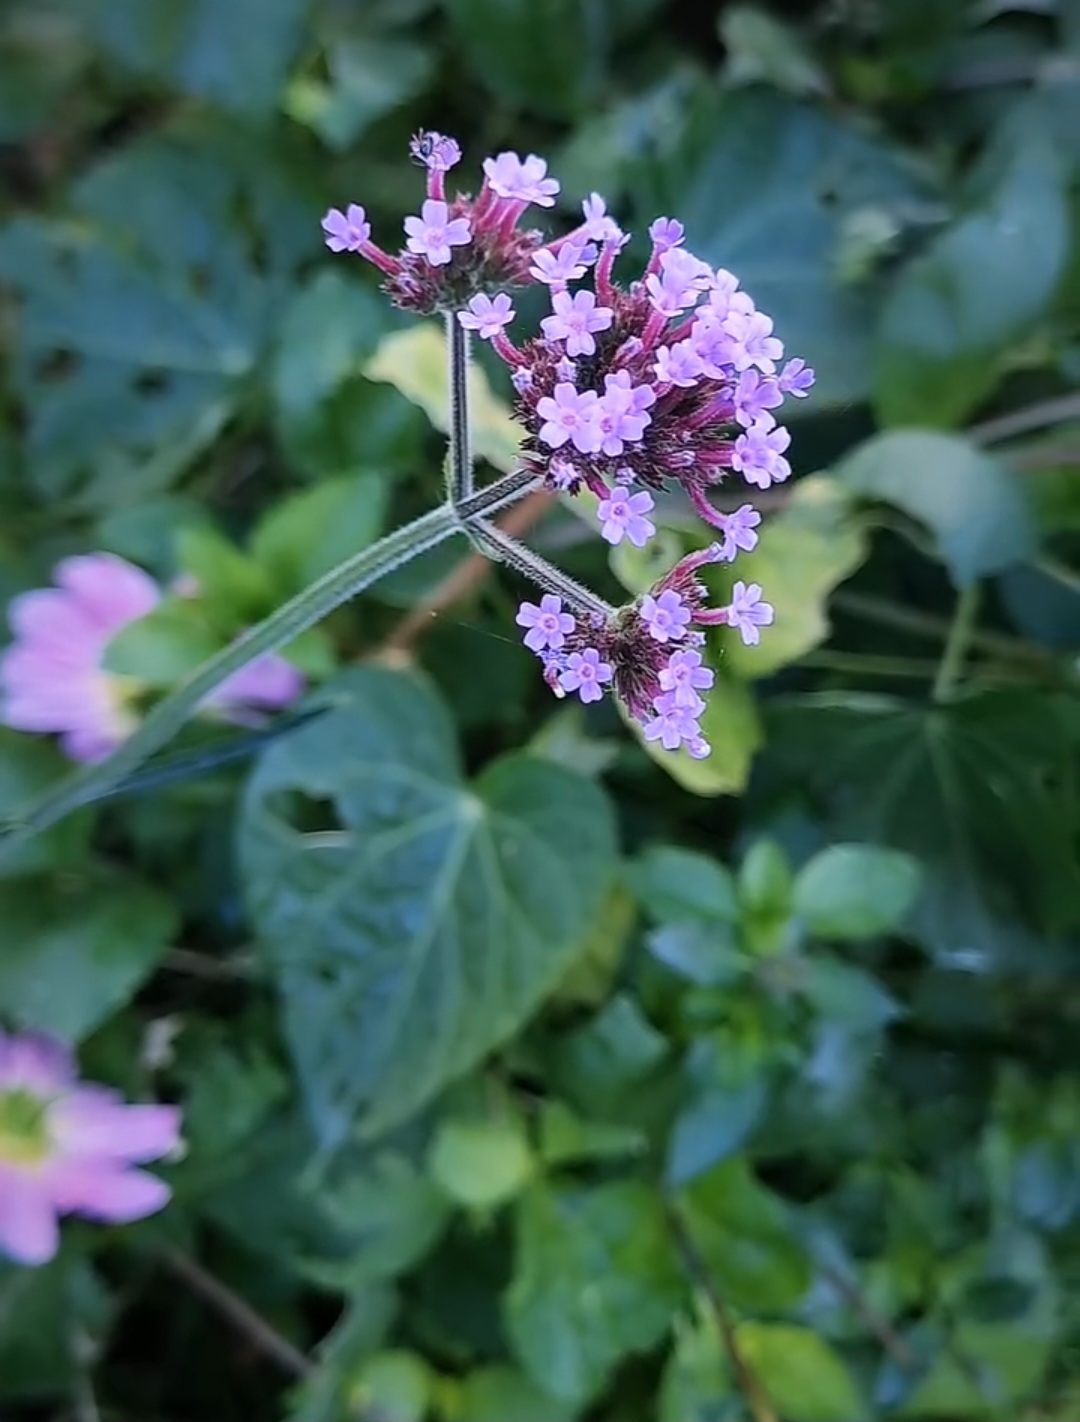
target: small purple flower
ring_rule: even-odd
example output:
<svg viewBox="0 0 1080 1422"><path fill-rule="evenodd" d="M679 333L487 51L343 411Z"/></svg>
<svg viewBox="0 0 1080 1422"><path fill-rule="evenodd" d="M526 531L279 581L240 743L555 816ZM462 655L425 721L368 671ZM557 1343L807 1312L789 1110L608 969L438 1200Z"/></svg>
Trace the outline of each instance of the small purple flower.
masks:
<svg viewBox="0 0 1080 1422"><path fill-rule="evenodd" d="M101 1223L126 1223L159 1211L171 1197L169 1187L157 1177L134 1167L167 1156L179 1143L180 1112L176 1107L164 1105L127 1105L116 1091L79 1080L71 1050L52 1038L33 1034L12 1037L0 1033L0 1250L22 1265L39 1266L54 1258L59 1244L58 1217L76 1213Z"/></svg>
<svg viewBox="0 0 1080 1422"><path fill-rule="evenodd" d="M483 292L470 299L466 310L458 313L458 320L465 329L476 331L482 339L489 340L499 335L507 324L513 320L515 313L509 296L505 293L498 293L493 299Z"/></svg>
<svg viewBox="0 0 1080 1422"><path fill-rule="evenodd" d="M752 505L746 504L729 514L716 511L716 525L724 535L723 542L718 545L720 561L733 561L738 551L752 551L758 542L758 535L755 530L761 521L761 515Z"/></svg>
<svg viewBox="0 0 1080 1422"><path fill-rule="evenodd" d="M730 312L739 312L746 315L753 314L754 304L747 294L739 291L739 280L732 272L719 268L712 274L708 299L708 310L716 320L723 320Z"/></svg>
<svg viewBox="0 0 1080 1422"><path fill-rule="evenodd" d="M217 711L223 718L239 724L258 723L261 713L275 711L293 702L304 689L304 679L301 673L284 658L274 653L267 653L246 664L208 695L203 705L208 710Z"/></svg>
<svg viewBox="0 0 1080 1422"><path fill-rule="evenodd" d="M349 204L345 213L333 208L328 210L321 222L327 248L334 252L351 251L359 253L370 238L371 230L364 207L356 204Z"/></svg>
<svg viewBox="0 0 1080 1422"><path fill-rule="evenodd" d="M514 152L504 152L494 157L483 160L483 171L492 190L500 197L524 203L533 203L545 207L551 207L561 187L557 180L546 177L547 167L546 161L530 153L523 162Z"/></svg>
<svg viewBox="0 0 1080 1422"><path fill-rule="evenodd" d="M568 657L566 666L560 674L559 685L564 692L577 692L582 702L587 703L600 700L603 694L602 685L612 680L613 670L610 664L600 660L600 653L590 646L580 653L572 652Z"/></svg>
<svg viewBox="0 0 1080 1422"><path fill-rule="evenodd" d="M588 266L595 262L597 255L597 248L591 243L579 244L567 239L555 253L547 248L539 248L534 255L530 273L536 280L554 286L565 286L567 282L581 278L585 273Z"/></svg>
<svg viewBox="0 0 1080 1422"><path fill-rule="evenodd" d="M773 417L765 412L782 405L783 395L776 379L768 376L763 377L757 369L751 368L741 373L733 394L736 420L747 429L763 419L768 427L774 423Z"/></svg>
<svg viewBox="0 0 1080 1422"><path fill-rule="evenodd" d="M786 363L779 377L778 385L781 392L801 399L806 398L815 380L815 372L800 358L793 358Z"/></svg>
<svg viewBox="0 0 1080 1422"><path fill-rule="evenodd" d="M452 258L452 247L468 244L471 240L471 227L468 218L463 217L450 220L448 205L443 201L428 199L423 203L420 217L410 216L405 219L404 226L407 236L407 246L410 251L425 257L432 266L448 265Z"/></svg>
<svg viewBox="0 0 1080 1422"><path fill-rule="evenodd" d="M655 394L649 385L633 386L628 372L622 371L605 376L605 392L599 402L599 423L603 438L601 451L611 458L623 454L624 442L635 442L641 439L651 420L648 410L655 402Z"/></svg>
<svg viewBox="0 0 1080 1422"><path fill-rule="evenodd" d="M581 454L598 453L603 438L598 419L599 398L595 391L577 392L574 386L566 381L555 385L553 397L542 397L537 404L537 412L544 423L539 432L539 438L551 448L560 448L569 440Z"/></svg>
<svg viewBox="0 0 1080 1422"><path fill-rule="evenodd" d="M730 340L730 361L736 370L742 371L755 364L764 374L774 374L776 367L775 362L783 357L783 344L772 335L773 321L762 312L745 313L737 310L732 310L724 317L722 325Z"/></svg>
<svg viewBox="0 0 1080 1422"><path fill-rule="evenodd" d="M555 374L558 382L576 384L577 366L568 356L563 356L555 364Z"/></svg>
<svg viewBox="0 0 1080 1422"><path fill-rule="evenodd" d="M659 260L659 272L650 273L644 282L652 306L664 316L672 317L682 310L694 305L712 274L707 265L682 248L673 247L661 253Z"/></svg>
<svg viewBox="0 0 1080 1422"><path fill-rule="evenodd" d="M685 743L696 744L705 744L701 735L701 728L693 712L675 703L672 695L663 695L656 698L656 715L643 724L643 736L650 742L659 740L664 749L675 750Z"/></svg>
<svg viewBox="0 0 1080 1422"><path fill-rule="evenodd" d="M665 217L659 217L650 225L648 232L653 244L654 251L659 254L670 250L681 245L684 239L685 230L683 226L678 220Z"/></svg>
<svg viewBox="0 0 1080 1422"><path fill-rule="evenodd" d="M640 607L640 617L652 637L661 643L682 639L691 620L691 612L677 593L669 589L656 598L648 594L643 597Z"/></svg>
<svg viewBox="0 0 1080 1422"><path fill-rule="evenodd" d="M606 330L611 326L614 314L610 308L598 306L594 292L582 290L571 295L565 291L553 291L552 296L553 315L543 319L541 324L545 337L551 341L565 340L567 354L572 357L593 355L597 347L592 333Z"/></svg>
<svg viewBox="0 0 1080 1422"><path fill-rule="evenodd" d="M542 598L539 606L526 601L521 604L515 619L517 625L529 629L524 638L525 646L539 654L547 649L558 651L564 644L566 634L572 633L576 625L574 617L562 611L562 601L557 595L545 594Z"/></svg>
<svg viewBox="0 0 1080 1422"><path fill-rule="evenodd" d="M731 457L732 467L741 472L749 483L764 489L772 483L785 481L791 473L790 464L783 454L790 444L790 432L783 426L771 427L771 416L768 423L761 419L736 439Z"/></svg>
<svg viewBox="0 0 1080 1422"><path fill-rule="evenodd" d="M431 171L445 173L461 161L461 148L455 139L432 131L421 131L410 140L409 151L414 160Z"/></svg>
<svg viewBox="0 0 1080 1422"><path fill-rule="evenodd" d="M646 490L631 495L625 488L618 487L612 491L609 497L600 501L596 512L601 523L601 536L612 545L617 545L625 535L634 547L643 547L656 531L655 525L644 516L654 508L654 500Z"/></svg>
<svg viewBox="0 0 1080 1422"><path fill-rule="evenodd" d="M711 689L715 678L712 670L704 666L701 654L697 650L681 649L672 653L665 668L659 671L659 681L662 691L672 695L674 706L688 710L695 716L705 707L697 691Z"/></svg>
<svg viewBox="0 0 1080 1422"><path fill-rule="evenodd" d="M584 221L580 229L581 235L600 243L616 240L622 237L621 230L611 217L606 214L606 204L601 195L595 192L583 201L582 206Z"/></svg>
<svg viewBox="0 0 1080 1422"><path fill-rule="evenodd" d="M747 585L738 580L733 587L732 600L726 611L726 622L737 629L745 645L758 645L760 640L759 627L771 625L774 620L774 608L762 599L762 588L757 584Z"/></svg>
<svg viewBox="0 0 1080 1422"><path fill-rule="evenodd" d="M704 367L691 339L685 339L670 347L662 345L657 348L653 369L658 381L684 388L692 388L703 373Z"/></svg>

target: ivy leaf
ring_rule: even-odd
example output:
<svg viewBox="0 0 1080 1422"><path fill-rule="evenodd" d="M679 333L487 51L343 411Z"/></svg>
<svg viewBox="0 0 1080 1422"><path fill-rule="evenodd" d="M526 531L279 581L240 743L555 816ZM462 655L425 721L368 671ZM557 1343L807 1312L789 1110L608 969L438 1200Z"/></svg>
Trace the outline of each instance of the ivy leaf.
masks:
<svg viewBox="0 0 1080 1422"><path fill-rule="evenodd" d="M371 1136L404 1119L518 1028L557 985L571 963L615 864L610 807L595 784L549 763L518 755L493 764L472 786L463 780L447 714L430 691L413 678L366 668L345 675L326 690L335 710L270 749L248 788L240 830L241 861L249 904L281 991L286 1031L317 1132L325 1145L338 1144L352 1127Z"/></svg>
<svg viewBox="0 0 1080 1422"><path fill-rule="evenodd" d="M875 845L839 844L830 846L813 857L798 874L794 890L794 910L811 932L827 939L859 939L899 928L917 898L921 875L918 863L909 855Z"/></svg>
<svg viewBox="0 0 1080 1422"><path fill-rule="evenodd" d="M887 698L804 697L777 710L774 724L778 757L818 796L831 831L840 838L883 842L922 860L926 884L914 921L915 930L937 953L970 964L1013 951L1022 921L1051 928L1074 920L1080 896L1080 878L1071 841L1076 805L1069 773L1074 737L1064 710L1051 699L1028 691L986 692L946 706L915 707Z"/></svg>
<svg viewBox="0 0 1080 1422"><path fill-rule="evenodd" d="M387 336L364 366L364 373L370 380L388 382L424 411L435 428L445 433L449 426L445 337L437 325L428 321ZM475 363L470 366L468 399L474 452L500 470L508 471L514 467L523 431L513 419L506 404L493 393L483 371Z"/></svg>
<svg viewBox="0 0 1080 1422"><path fill-rule="evenodd" d="M867 553L865 534L852 516L851 496L837 481L826 476L812 476L795 484L790 501L781 514L766 523L755 551L740 556L735 572L713 568L707 576L711 587L722 589L716 600L726 602L734 576L748 584L760 583L766 599L775 607L775 623L763 632L759 645L748 648L730 628L722 634L724 667L736 676L748 679L760 678L792 662L824 641L830 632L825 607L829 592L861 564Z"/></svg>
<svg viewBox="0 0 1080 1422"><path fill-rule="evenodd" d="M737 1343L748 1365L760 1381L778 1413L791 1422L859 1422L868 1415L866 1402L860 1396L850 1372L839 1356L826 1340L809 1329L790 1324L749 1322L738 1325L736 1333Z"/></svg>
<svg viewBox="0 0 1080 1422"><path fill-rule="evenodd" d="M70 882L32 878L0 882L0 917L5 925L5 949L0 958L0 1009L22 1027L45 1031L78 1042L127 1001L158 965L177 927L177 913L166 898L128 875L100 873Z"/></svg>
<svg viewBox="0 0 1080 1422"><path fill-rule="evenodd" d="M681 1288L659 1198L633 1182L618 1182L586 1190L561 1190L538 1184L523 1198L519 1207L517 1252L514 1279L506 1299L507 1323L514 1349L536 1382L558 1399L584 1404L601 1390L617 1363L627 1354L652 1348L666 1332L681 1296Z"/></svg>
<svg viewBox="0 0 1080 1422"><path fill-rule="evenodd" d="M880 434L855 449L837 468L834 475L848 488L892 504L927 525L933 531L954 581L962 587L982 576L998 572L1029 557L1034 551L1035 535L1025 495L1020 483L1003 461L984 452L963 436L920 430L899 430Z"/></svg>
<svg viewBox="0 0 1080 1422"><path fill-rule="evenodd" d="M943 233L902 271L883 309L875 352L874 399L880 420L886 424L918 424L947 427L959 424L995 387L1008 346L1044 311L1062 274L1068 254L1069 218L1064 177L1051 145L1036 141L1022 144L994 187L970 213Z"/></svg>

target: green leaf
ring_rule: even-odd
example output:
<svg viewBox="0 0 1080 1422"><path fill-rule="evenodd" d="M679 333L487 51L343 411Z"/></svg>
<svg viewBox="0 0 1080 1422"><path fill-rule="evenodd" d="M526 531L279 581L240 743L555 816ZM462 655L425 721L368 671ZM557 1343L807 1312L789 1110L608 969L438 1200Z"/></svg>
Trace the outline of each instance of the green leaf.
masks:
<svg viewBox="0 0 1080 1422"><path fill-rule="evenodd" d="M488 1119L442 1119L438 1126L428 1163L429 1172L438 1185L457 1203L472 1209L487 1210L505 1203L524 1189L533 1173L534 1161L522 1123L514 1116L502 1115Z"/></svg>
<svg viewBox="0 0 1080 1422"><path fill-rule="evenodd" d="M157 967L177 927L177 914L167 898L127 875L101 873L90 879L65 880L28 878L0 883L0 918L5 926L5 951L0 957L0 1009L22 1027L50 1032L66 1040L79 1041L125 1003Z"/></svg>
<svg viewBox="0 0 1080 1422"><path fill-rule="evenodd" d="M506 1300L507 1324L514 1349L536 1382L560 1400L583 1403L597 1395L622 1357L655 1346L667 1329L682 1294L659 1198L641 1185L621 1181L587 1190L561 1190L537 1184L523 1199L519 1207L515 1276Z"/></svg>
<svg viewBox="0 0 1080 1422"><path fill-rule="evenodd" d="M943 233L902 271L883 309L875 352L874 401L882 423L957 426L993 390L1001 373L1003 357L1045 309L1062 274L1068 249L1068 215L1062 170L1049 144L1031 141L1020 148L998 183L973 211Z"/></svg>
<svg viewBox="0 0 1080 1422"><path fill-rule="evenodd" d="M273 587L256 561L241 551L228 539L209 525L189 525L180 529L176 535L177 559L180 568L194 580L199 604L206 607L218 625L231 630L259 617L281 600L280 590Z"/></svg>
<svg viewBox="0 0 1080 1422"><path fill-rule="evenodd" d="M1019 927L1026 921L1047 926L1074 921L1080 897L1080 877L1072 845L1074 803L1069 778L1073 739L1062 708L1045 695L1012 690L989 692L929 710L886 698L802 698L778 711L774 724L777 753L802 783L819 794L830 831L836 838L885 843L922 860L926 884L913 920L914 932L939 954L969 964L1029 951Z"/></svg>
<svg viewBox="0 0 1080 1422"><path fill-rule="evenodd" d="M810 1264L778 1197L759 1184L741 1156L722 1162L678 1194L688 1230L724 1297L736 1308L751 1311L776 1311L791 1308L802 1298L811 1281Z"/></svg>
<svg viewBox="0 0 1080 1422"><path fill-rule="evenodd" d="M738 888L740 907L745 918L767 922L786 921L792 910L793 880L789 862L781 846L771 840L762 838L755 841L746 854L739 869Z"/></svg>
<svg viewBox="0 0 1080 1422"><path fill-rule="evenodd" d="M731 84L752 84L764 81L794 96L805 96L828 93L828 79L803 38L795 28L755 5L737 4L725 9L720 18L720 33L726 52L726 75Z"/></svg>
<svg viewBox="0 0 1080 1422"><path fill-rule="evenodd" d="M279 600L303 589L347 557L374 542L383 530L389 494L388 480L376 472L363 473L322 480L316 487L304 490L280 501L261 519L251 538L251 555L262 567L268 582L276 591Z"/></svg>
<svg viewBox="0 0 1080 1422"><path fill-rule="evenodd" d="M789 1324L748 1322L738 1325L736 1333L737 1342L747 1364L759 1380L778 1413L791 1422L860 1422L869 1415L866 1402L859 1394L848 1368L826 1340L809 1329Z"/></svg>
<svg viewBox="0 0 1080 1422"><path fill-rule="evenodd" d="M176 596L167 599L145 616L126 626L107 644L104 661L104 669L119 676L132 678L135 682L153 688L172 688L222 647L225 638L208 622L199 600Z"/></svg>
<svg viewBox="0 0 1080 1422"><path fill-rule="evenodd" d="M385 310L374 292L336 270L326 267L296 292L283 314L271 376L277 418L287 424L304 419L350 376L359 372L362 360L372 353L386 325Z"/></svg>
<svg viewBox="0 0 1080 1422"><path fill-rule="evenodd" d="M368 668L347 674L326 689L335 710L270 748L249 787L242 816L240 850L248 902L282 992L286 1031L317 1130L324 1143L338 1143L352 1127L372 1135L405 1118L521 1026L557 984L572 959L613 868L614 847L610 808L596 785L557 767L519 755L495 763L471 786L463 781L450 725L441 706L423 685L409 677Z"/></svg>
<svg viewBox="0 0 1080 1422"><path fill-rule="evenodd" d="M693 1096L676 1118L668 1145L665 1174L668 1186L684 1186L739 1150L762 1118L767 1100L768 1082L759 1062L731 1050L732 1044L721 1038L715 1042L703 1039L693 1043L686 1068L693 1082Z"/></svg>
<svg viewBox="0 0 1080 1422"><path fill-rule="evenodd" d="M539 1153L545 1164L555 1166L594 1160L601 1161L644 1154L648 1146L647 1134L637 1127L612 1125L588 1121L577 1115L558 1099L548 1099L541 1104L539 1120Z"/></svg>
<svg viewBox="0 0 1080 1422"><path fill-rule="evenodd" d="M962 586L1028 558L1034 550L1035 537L1026 497L1019 481L1003 461L982 451L965 437L918 430L896 430L876 436L855 449L837 468L834 475L842 484L869 497L891 503L931 528L955 582Z"/></svg>
<svg viewBox="0 0 1080 1422"><path fill-rule="evenodd" d="M370 34L355 37L347 35L333 40L325 53L329 83L306 76L296 78L287 91L285 107L290 116L314 130L331 149L342 151L356 140L371 124L426 88L434 69L431 50L414 40Z"/></svg>
<svg viewBox="0 0 1080 1422"><path fill-rule="evenodd" d="M112 1309L103 1284L84 1257L68 1244L51 1262L36 1268L18 1267L0 1258L0 1393L6 1408L21 1401L39 1402L71 1396L77 1373L71 1340L73 1333L95 1348L103 1344Z"/></svg>
<svg viewBox="0 0 1080 1422"><path fill-rule="evenodd" d="M42 739L5 728L0 729L0 805L14 806L26 803L60 778L66 763L56 748ZM0 878L16 877L49 869L67 869L75 867L85 856L89 841L90 819L85 813L62 822L42 835L28 841L0 870Z"/></svg>
<svg viewBox="0 0 1080 1422"><path fill-rule="evenodd" d="M733 923L738 920L739 910L734 878L724 864L703 854L662 844L648 849L633 864L630 879L634 892L645 909L655 920L662 921L695 918Z"/></svg>
<svg viewBox="0 0 1080 1422"><path fill-rule="evenodd" d="M735 926L729 924L693 920L666 924L650 933L647 939L647 947L654 957L679 975L700 986L711 987L722 986L736 980L746 972L749 965L747 956L740 946Z"/></svg>
<svg viewBox="0 0 1080 1422"><path fill-rule="evenodd" d="M368 379L390 383L403 395L424 410L435 428L446 433L449 423L445 338L438 325L421 323L386 337L363 369ZM483 370L474 362L469 371L469 407L474 453L500 470L507 471L516 466L518 446L524 433L511 416L508 408L492 391Z"/></svg>
<svg viewBox="0 0 1080 1422"><path fill-rule="evenodd" d="M796 484L785 510L765 524L756 550L740 556L735 572L744 583L758 582L775 610L775 624L763 630L759 646L744 646L739 636L727 628L722 634L724 666L737 677L758 679L795 660L827 639L829 628L825 607L828 594L864 561L867 550L865 533L852 515L850 494L836 479L815 475ZM708 579L711 586L724 588L719 598L725 602L734 575L714 570Z"/></svg>
<svg viewBox="0 0 1080 1422"><path fill-rule="evenodd" d="M448 1422L537 1422L541 1417L546 1422L573 1422L577 1409L542 1390L522 1372L509 1366L498 1365L475 1370L466 1376L447 1416Z"/></svg>
<svg viewBox="0 0 1080 1422"><path fill-rule="evenodd" d="M421 1357L405 1350L395 1349L376 1353L362 1364L348 1388L348 1405L355 1413L376 1415L382 1422L422 1422L427 1415L433 1378L430 1370Z"/></svg>
<svg viewBox="0 0 1080 1422"><path fill-rule="evenodd" d="M920 192L909 164L858 127L763 88L725 90L708 81L680 103L678 116L652 127L653 153L632 170L639 196L636 209L643 228L658 213L677 214L687 228L687 245L704 259L734 271L759 308L769 313L788 350L806 359L816 370L815 404L857 400L868 392L871 308L864 294L842 287L832 263L846 219L858 209L909 207Z"/></svg>
<svg viewBox="0 0 1080 1422"><path fill-rule="evenodd" d="M918 896L921 878L919 864L909 855L870 844L835 844L818 853L802 868L795 882L794 910L812 933L825 938L858 939L899 929Z"/></svg>
<svg viewBox="0 0 1080 1422"><path fill-rule="evenodd" d="M694 759L683 749L671 751L645 739L639 722L624 713L623 718L651 759L684 788L699 796L738 795L746 789L754 756L764 739L754 693L744 682L720 672L707 699L706 707L700 718L701 731L712 747L710 755L703 759Z"/></svg>
<svg viewBox="0 0 1080 1422"><path fill-rule="evenodd" d="M833 1023L838 1023L857 1031L876 1031L901 1014L902 1010L896 1001L871 974L841 960L816 953L801 964L802 989L807 999L821 1015Z"/></svg>
<svg viewBox="0 0 1080 1422"><path fill-rule="evenodd" d="M566 118L579 114L593 98L603 74L608 32L607 7L573 0L445 0L456 37L476 82L510 105L549 117Z"/></svg>

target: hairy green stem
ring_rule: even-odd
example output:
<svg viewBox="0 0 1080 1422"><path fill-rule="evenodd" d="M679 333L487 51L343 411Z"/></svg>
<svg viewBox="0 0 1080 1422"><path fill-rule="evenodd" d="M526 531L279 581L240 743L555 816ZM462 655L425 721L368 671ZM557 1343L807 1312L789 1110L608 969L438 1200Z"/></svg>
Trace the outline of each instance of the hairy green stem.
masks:
<svg viewBox="0 0 1080 1422"><path fill-rule="evenodd" d="M75 810L103 796L176 735L212 691L254 659L282 647L351 598L414 557L459 532L472 521L519 499L536 486L536 477L525 471L515 471L455 507L448 504L438 507L344 561L261 622L246 630L230 645L209 659L150 711L134 734L104 761L79 770L31 802L0 829L0 864L20 845Z"/></svg>
<svg viewBox="0 0 1080 1422"><path fill-rule="evenodd" d="M980 590L978 583L972 583L960 591L932 691L933 700L941 704L953 698L963 671L964 661L969 649L979 608Z"/></svg>
<svg viewBox="0 0 1080 1422"><path fill-rule="evenodd" d="M485 519L475 519L471 526L473 540L482 551L522 573L544 590L562 598L570 608L586 616L596 616L606 621L616 611L611 605L574 580L536 553L505 533Z"/></svg>
<svg viewBox="0 0 1080 1422"><path fill-rule="evenodd" d="M448 500L457 507L474 493L472 454L468 402L469 335L457 318L457 313L452 311L446 314L447 343L449 367L448 383L450 410L448 437Z"/></svg>

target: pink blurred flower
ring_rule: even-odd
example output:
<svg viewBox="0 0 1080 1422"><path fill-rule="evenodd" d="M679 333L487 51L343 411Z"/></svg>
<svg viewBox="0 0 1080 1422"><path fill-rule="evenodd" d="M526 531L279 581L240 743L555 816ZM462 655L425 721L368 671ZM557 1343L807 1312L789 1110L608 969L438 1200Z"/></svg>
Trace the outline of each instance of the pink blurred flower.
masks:
<svg viewBox="0 0 1080 1422"><path fill-rule="evenodd" d="M162 590L143 570L110 553L95 553L64 559L54 571L56 586L21 594L12 601L8 614L15 639L0 659L0 721L17 730L59 734L64 750L72 760L88 763L103 759L137 728L139 716L132 702L142 687L131 679L104 669L106 646L122 629L150 613L162 599ZM227 719L245 721L253 710L272 710L293 701L303 688L303 678L287 661L273 654L250 663L216 690L205 703Z"/></svg>
<svg viewBox="0 0 1080 1422"><path fill-rule="evenodd" d="M168 1202L170 1190L160 1179L133 1166L161 1158L178 1145L180 1118L178 1107L159 1105L127 1105L115 1091L79 1081L72 1052L52 1038L32 1034L8 1037L0 1032L0 1250L23 1265L41 1265L56 1255L59 1239L58 1217L75 1213L103 1223L125 1223L156 1212Z"/></svg>

